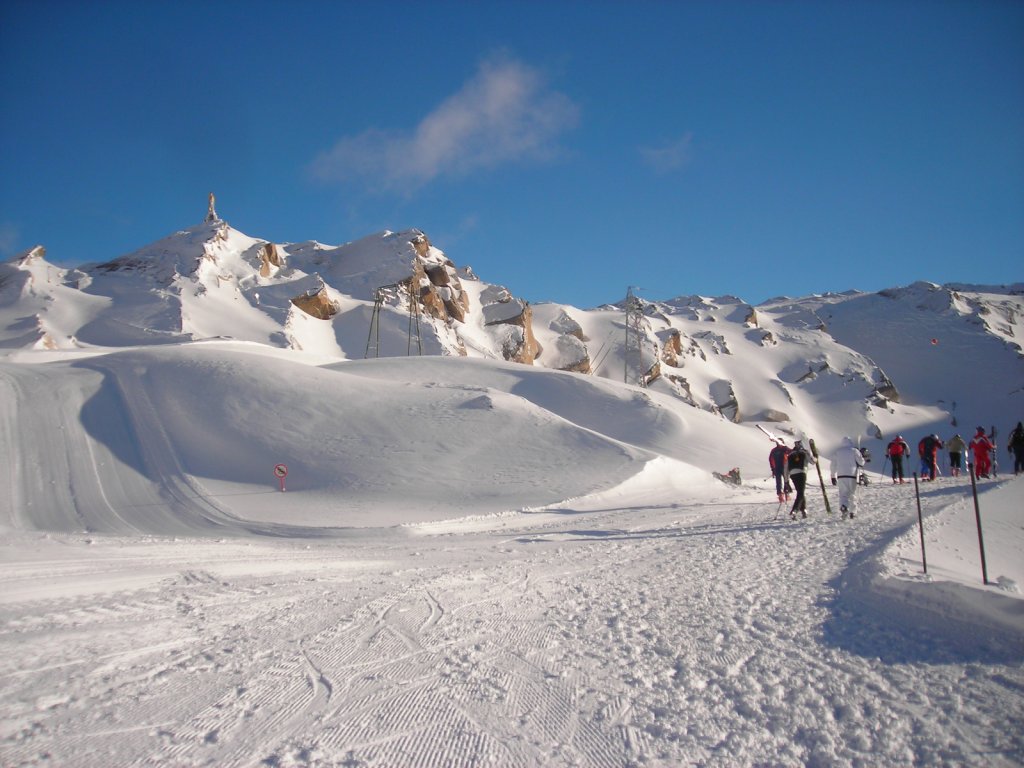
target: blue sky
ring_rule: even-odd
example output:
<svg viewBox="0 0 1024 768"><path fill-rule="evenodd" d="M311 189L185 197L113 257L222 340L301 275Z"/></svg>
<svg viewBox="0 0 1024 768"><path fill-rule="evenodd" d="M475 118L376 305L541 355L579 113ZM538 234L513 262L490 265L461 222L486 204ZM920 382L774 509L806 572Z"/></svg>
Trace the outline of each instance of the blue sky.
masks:
<svg viewBox="0 0 1024 768"><path fill-rule="evenodd" d="M621 299L630 284L649 299L732 293L754 303L773 296L887 287L921 280L1004 284L1024 280L1024 7L1021 2L449 2L69 2L7 0L0 5L0 257L43 243L52 262L69 266L116 257L202 220L208 191L216 192L220 216L245 233L281 243L311 239L337 245L385 229L421 228L456 263L532 302L549 300L589 307Z"/></svg>

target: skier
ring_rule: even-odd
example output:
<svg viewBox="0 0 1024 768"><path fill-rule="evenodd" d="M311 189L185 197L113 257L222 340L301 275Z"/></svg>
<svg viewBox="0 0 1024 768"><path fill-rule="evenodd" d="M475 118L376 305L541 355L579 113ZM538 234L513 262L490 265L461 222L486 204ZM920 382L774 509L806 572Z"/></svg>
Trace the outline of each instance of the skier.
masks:
<svg viewBox="0 0 1024 768"><path fill-rule="evenodd" d="M785 468L785 479L787 483L791 482L795 492L795 500L790 512L790 518L796 520L796 512L800 510L802 518L806 518L806 501L805 497L806 473L809 466L814 464L814 460L803 447L801 440L796 440L787 457Z"/></svg>
<svg viewBox="0 0 1024 768"><path fill-rule="evenodd" d="M918 449L921 460L921 470L922 480L929 480L934 481L937 473L937 455L940 448L943 447L943 443L936 434L927 435L919 441Z"/></svg>
<svg viewBox="0 0 1024 768"><path fill-rule="evenodd" d="M776 439L777 445L769 452L769 464L775 480L778 502L789 501L791 487L784 477L787 457L790 451L781 437Z"/></svg>
<svg viewBox="0 0 1024 768"><path fill-rule="evenodd" d="M841 445L834 453L831 460L831 478L832 484L838 486L841 513L843 520L848 516L853 519L855 507L855 496L858 482L857 478L859 471L865 466L865 460L862 453L854 444L850 437L844 436L841 441Z"/></svg>
<svg viewBox="0 0 1024 768"><path fill-rule="evenodd" d="M905 483L904 476L903 460L905 456L909 457L910 453L909 446L901 435L897 435L887 446L887 454L892 465L892 476L893 484L897 484L897 477L900 484Z"/></svg>
<svg viewBox="0 0 1024 768"><path fill-rule="evenodd" d="M1008 450L1014 454L1014 475L1024 472L1024 424L1019 421L1015 428L1011 431L1008 441Z"/></svg>
<svg viewBox="0 0 1024 768"><path fill-rule="evenodd" d="M952 476L959 476L963 467L962 458L967 449L967 445L960 434L956 433L947 443L947 448L949 452L949 459L951 472Z"/></svg>
<svg viewBox="0 0 1024 768"><path fill-rule="evenodd" d="M983 478L988 478L991 467L991 458L990 453L992 445L985 433L984 428L979 425L976 434L969 444L974 456L975 472L976 477Z"/></svg>

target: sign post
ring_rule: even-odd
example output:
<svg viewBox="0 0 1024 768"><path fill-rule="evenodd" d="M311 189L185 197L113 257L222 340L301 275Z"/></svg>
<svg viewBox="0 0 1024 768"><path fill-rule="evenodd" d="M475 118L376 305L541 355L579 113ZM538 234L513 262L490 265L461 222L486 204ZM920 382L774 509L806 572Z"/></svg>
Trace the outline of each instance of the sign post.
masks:
<svg viewBox="0 0 1024 768"><path fill-rule="evenodd" d="M283 492L286 490L285 485L285 479L288 473L288 469L286 465L282 464L277 464L274 468L274 474L279 479L280 487L280 491Z"/></svg>

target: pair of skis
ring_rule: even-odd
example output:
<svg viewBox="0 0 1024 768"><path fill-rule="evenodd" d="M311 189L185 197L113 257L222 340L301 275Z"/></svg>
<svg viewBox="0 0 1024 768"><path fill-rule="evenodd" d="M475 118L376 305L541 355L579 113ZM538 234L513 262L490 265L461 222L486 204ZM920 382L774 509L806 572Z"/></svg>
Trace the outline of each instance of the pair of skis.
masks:
<svg viewBox="0 0 1024 768"><path fill-rule="evenodd" d="M832 514L830 503L826 491L821 470L818 451L813 439L809 439L808 442L811 452L814 457L818 476L821 489L823 494L824 502L827 514Z"/></svg>

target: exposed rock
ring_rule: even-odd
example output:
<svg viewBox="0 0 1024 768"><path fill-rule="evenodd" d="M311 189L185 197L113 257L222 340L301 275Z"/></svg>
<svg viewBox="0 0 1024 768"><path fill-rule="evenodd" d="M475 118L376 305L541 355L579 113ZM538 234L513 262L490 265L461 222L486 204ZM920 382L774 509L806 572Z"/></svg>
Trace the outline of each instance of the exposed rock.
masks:
<svg viewBox="0 0 1024 768"><path fill-rule="evenodd" d="M551 322L550 329L560 333L570 335L584 342L588 341L579 323L571 317L563 310L556 319Z"/></svg>
<svg viewBox="0 0 1024 768"><path fill-rule="evenodd" d="M753 421L761 421L777 423L789 422L790 416L786 413L769 408L761 411L753 416L750 420Z"/></svg>
<svg viewBox="0 0 1024 768"><path fill-rule="evenodd" d="M425 312L430 316L448 323L453 320L463 322L470 307L468 295L463 289L454 264L432 247L426 235L420 231L409 241L416 255L413 266L412 284L418 287L418 301Z"/></svg>
<svg viewBox="0 0 1024 768"><path fill-rule="evenodd" d="M23 267L28 266L35 260L45 259L46 249L41 245L37 245L25 252L18 260L18 265Z"/></svg>
<svg viewBox="0 0 1024 768"><path fill-rule="evenodd" d="M297 297L291 299L292 304L311 316L318 319L327 320L339 312L339 307L330 299L325 286L314 292L307 292Z"/></svg>
<svg viewBox="0 0 1024 768"><path fill-rule="evenodd" d="M410 242L419 258L423 260L427 259L431 247L431 243L425 234L420 231Z"/></svg>
<svg viewBox="0 0 1024 768"><path fill-rule="evenodd" d="M571 371L586 374L591 374L591 362L586 345L577 337L569 333L564 333L556 338L555 345L558 355L559 362L557 366L557 370Z"/></svg>
<svg viewBox="0 0 1024 768"><path fill-rule="evenodd" d="M535 359L539 356L541 349L533 334L532 327L532 310L527 304L520 315L507 322L512 325L522 329L522 340L518 349L503 348L505 359L516 362L532 365Z"/></svg>
<svg viewBox="0 0 1024 768"><path fill-rule="evenodd" d="M661 360L656 360L641 378L642 385L646 386L661 377Z"/></svg>
<svg viewBox="0 0 1024 768"><path fill-rule="evenodd" d="M709 389L709 393L715 405L715 410L731 421L738 423L740 420L739 404L731 382L723 379L712 383Z"/></svg>
<svg viewBox="0 0 1024 768"><path fill-rule="evenodd" d="M888 378L884 378L881 382L876 385L871 394L874 401L882 407L886 407L886 401L890 401L899 403L901 396L897 388ZM877 403L880 399L881 403Z"/></svg>
<svg viewBox="0 0 1024 768"><path fill-rule="evenodd" d="M665 375L665 380L669 382L675 387L681 398L690 406L697 407L697 404L692 395L690 384L686 378L677 374L671 373Z"/></svg>
<svg viewBox="0 0 1024 768"><path fill-rule="evenodd" d="M680 331L672 328L666 335L658 334L658 337L662 342L661 360L668 365L674 367L679 367L679 359L682 354L682 343Z"/></svg>
<svg viewBox="0 0 1024 768"><path fill-rule="evenodd" d="M272 275L276 268L283 266L283 260L280 249L274 244L268 242L263 245L259 252L260 262L259 276L266 278Z"/></svg>
<svg viewBox="0 0 1024 768"><path fill-rule="evenodd" d="M489 286L480 295L485 327L507 325L519 330L506 329L502 339L502 351L504 359L523 363L532 364L540 353L541 349L533 334L532 327L532 311L527 302L514 298L503 286Z"/></svg>
<svg viewBox="0 0 1024 768"><path fill-rule="evenodd" d="M709 344L714 354L732 354L724 336L710 331L702 331L694 334L694 338L702 340Z"/></svg>

